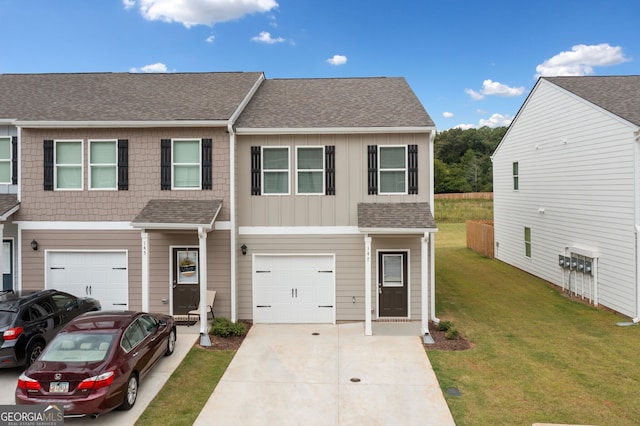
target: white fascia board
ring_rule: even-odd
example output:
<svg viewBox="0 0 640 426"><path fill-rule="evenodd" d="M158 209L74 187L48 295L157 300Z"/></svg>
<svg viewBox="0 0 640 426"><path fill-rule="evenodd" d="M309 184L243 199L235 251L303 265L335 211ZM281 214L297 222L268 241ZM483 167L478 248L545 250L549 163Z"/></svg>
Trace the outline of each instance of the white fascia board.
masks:
<svg viewBox="0 0 640 426"><path fill-rule="evenodd" d="M235 132L239 135L272 135L291 134L295 135L300 134L369 134L373 133L377 134L400 133L428 133L437 131L435 127L349 127L321 128L237 128Z"/></svg>
<svg viewBox="0 0 640 426"><path fill-rule="evenodd" d="M191 230L196 231L202 229L208 232L214 229L213 225L205 224L190 224L168 223L131 223L131 229L156 230Z"/></svg>
<svg viewBox="0 0 640 426"><path fill-rule="evenodd" d="M14 125L14 123L18 120L15 118L0 118L0 124L3 125Z"/></svg>
<svg viewBox="0 0 640 426"><path fill-rule="evenodd" d="M15 121L14 124L23 128L157 128L161 127L165 128L170 127L227 127L228 120L164 120L162 121Z"/></svg>
<svg viewBox="0 0 640 426"><path fill-rule="evenodd" d="M357 235L360 233L357 227L351 226L302 226L298 227L276 226L240 226L238 230L238 235Z"/></svg>
<svg viewBox="0 0 640 426"><path fill-rule="evenodd" d="M19 210L20 206L19 204L18 204L4 214L5 215L0 216L0 221L7 221L13 214Z"/></svg>
<svg viewBox="0 0 640 426"><path fill-rule="evenodd" d="M90 222L56 221L14 221L23 230L102 230L133 230L130 222Z"/></svg>
<svg viewBox="0 0 640 426"><path fill-rule="evenodd" d="M359 232L365 234L417 234L434 233L438 232L438 228L358 228Z"/></svg>

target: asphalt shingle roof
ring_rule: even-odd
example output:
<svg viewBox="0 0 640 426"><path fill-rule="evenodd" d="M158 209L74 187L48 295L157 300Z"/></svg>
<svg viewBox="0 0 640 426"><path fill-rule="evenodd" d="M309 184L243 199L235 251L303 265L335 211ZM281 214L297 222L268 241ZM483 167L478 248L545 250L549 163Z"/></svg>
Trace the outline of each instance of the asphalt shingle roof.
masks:
<svg viewBox="0 0 640 426"><path fill-rule="evenodd" d="M236 123L236 128L339 128L362 127L434 127L434 123L404 78L373 78L286 79L273 79L264 81Z"/></svg>
<svg viewBox="0 0 640 426"><path fill-rule="evenodd" d="M21 203L17 200L17 195L13 194L0 194L0 217L4 215L12 210Z"/></svg>
<svg viewBox="0 0 640 426"><path fill-rule="evenodd" d="M550 82L569 91L602 108L634 124L640 126L640 75L634 76L594 76L572 77L542 77Z"/></svg>
<svg viewBox="0 0 640 426"><path fill-rule="evenodd" d="M0 118L30 121L144 121L185 120L228 120L261 76L260 72L230 72L226 73L163 73L153 74L119 73L20 74L0 74Z"/></svg>
<svg viewBox="0 0 640 426"><path fill-rule="evenodd" d="M436 223L431 213L429 203L427 202L420 202L416 203L358 203L358 229L432 229L436 228Z"/></svg>
<svg viewBox="0 0 640 426"><path fill-rule="evenodd" d="M136 227L150 225L157 225L160 227L171 227L171 225L192 225L195 227L201 226L206 227L212 225L219 211L223 200L162 200L155 199L149 201L132 222L132 226Z"/></svg>

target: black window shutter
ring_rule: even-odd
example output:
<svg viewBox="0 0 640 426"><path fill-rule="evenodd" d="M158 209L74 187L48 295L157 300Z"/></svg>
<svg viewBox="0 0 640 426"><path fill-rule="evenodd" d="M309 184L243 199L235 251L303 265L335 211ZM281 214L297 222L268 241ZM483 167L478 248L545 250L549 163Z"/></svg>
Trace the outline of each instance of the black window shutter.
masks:
<svg viewBox="0 0 640 426"><path fill-rule="evenodd" d="M378 193L377 158L378 152L377 145L369 145L368 148L368 195L375 195Z"/></svg>
<svg viewBox="0 0 640 426"><path fill-rule="evenodd" d="M325 195L335 195L335 146L325 146Z"/></svg>
<svg viewBox="0 0 640 426"><path fill-rule="evenodd" d="M418 145L408 145L408 194L418 194Z"/></svg>
<svg viewBox="0 0 640 426"><path fill-rule="evenodd" d="M257 146L252 146L251 149L251 195L261 195L261 147Z"/></svg>
<svg viewBox="0 0 640 426"><path fill-rule="evenodd" d="M171 190L171 139L162 139L161 142L161 190Z"/></svg>
<svg viewBox="0 0 640 426"><path fill-rule="evenodd" d="M44 181L43 185L45 191L52 191L54 188L54 140L44 140L43 146L44 150Z"/></svg>
<svg viewBox="0 0 640 426"><path fill-rule="evenodd" d="M128 190L128 139L120 139L117 143L117 152L118 168L117 172L118 176L118 190Z"/></svg>
<svg viewBox="0 0 640 426"><path fill-rule="evenodd" d="M11 160L12 164L12 184L16 185L18 183L17 180L18 161L17 148L17 136L13 136L12 139L11 144L12 156Z"/></svg>
<svg viewBox="0 0 640 426"><path fill-rule="evenodd" d="M202 142L202 190L212 190L212 139L203 139Z"/></svg>

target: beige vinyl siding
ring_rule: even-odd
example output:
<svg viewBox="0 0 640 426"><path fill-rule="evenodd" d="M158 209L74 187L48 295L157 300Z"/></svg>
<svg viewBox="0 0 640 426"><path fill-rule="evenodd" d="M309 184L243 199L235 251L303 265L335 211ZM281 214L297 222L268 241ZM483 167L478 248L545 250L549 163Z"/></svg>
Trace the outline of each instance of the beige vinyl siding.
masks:
<svg viewBox="0 0 640 426"><path fill-rule="evenodd" d="M315 135L237 136L237 198L239 226L357 226L357 203L362 202L429 202L429 134L366 134L364 135ZM409 145L418 144L418 159L419 193L415 195L368 195L367 166L367 145ZM295 195L295 146L335 146L335 195ZM290 179L289 186L293 189L290 195L251 195L251 146L290 146Z"/></svg>
<svg viewBox="0 0 640 426"><path fill-rule="evenodd" d="M248 251L246 256L239 255L238 262L239 319L252 319L252 254L335 254L336 262L336 321L363 320L365 316L364 235L357 235L240 235L238 243L247 245ZM377 249L395 249L410 250L409 265L411 269L410 274L410 310L412 319L421 319L420 303L421 292L420 287L421 270L420 253L420 238L416 236L404 236L405 238L373 236L372 254ZM377 259L372 259L372 308L377 313Z"/></svg>
<svg viewBox="0 0 640 426"><path fill-rule="evenodd" d="M496 254L497 258L558 285L563 285L563 271L558 265L558 255L568 247L579 245L599 252L598 271L599 300L601 304L629 316L635 316L636 261L635 257L634 214L634 174L635 160L633 127L610 114L558 88L542 79L511 127L494 156L494 207ZM532 258L525 258L522 231L525 226L532 229ZM519 162L519 191L513 191L513 162Z"/></svg>

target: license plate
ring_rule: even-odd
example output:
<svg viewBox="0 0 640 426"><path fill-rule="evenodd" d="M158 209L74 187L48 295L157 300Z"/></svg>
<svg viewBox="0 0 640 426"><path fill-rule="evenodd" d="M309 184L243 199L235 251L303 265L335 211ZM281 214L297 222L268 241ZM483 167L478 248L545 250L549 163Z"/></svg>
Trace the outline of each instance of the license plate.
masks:
<svg viewBox="0 0 640 426"><path fill-rule="evenodd" d="M67 382L51 382L49 392L52 393L67 393L69 388L69 383Z"/></svg>

